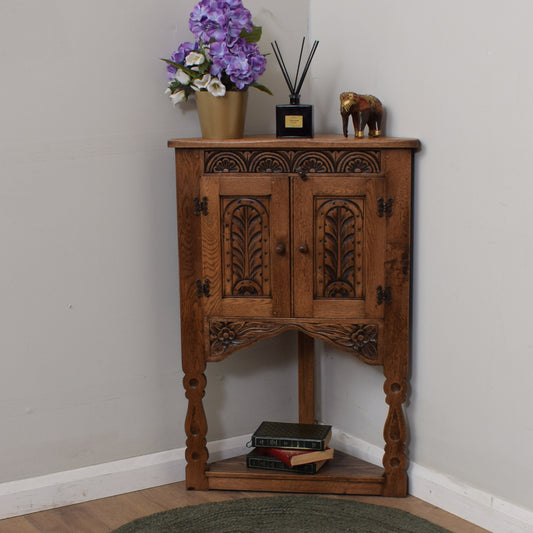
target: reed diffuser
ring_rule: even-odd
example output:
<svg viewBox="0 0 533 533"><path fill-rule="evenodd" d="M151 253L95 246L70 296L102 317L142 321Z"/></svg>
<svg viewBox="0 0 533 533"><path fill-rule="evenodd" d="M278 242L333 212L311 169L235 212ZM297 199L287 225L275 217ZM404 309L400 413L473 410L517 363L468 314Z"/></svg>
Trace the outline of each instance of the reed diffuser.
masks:
<svg viewBox="0 0 533 533"><path fill-rule="evenodd" d="M305 36L302 41L294 82L292 81L287 69L277 42L271 43L275 55L290 92L290 103L285 105L276 105L276 137L296 137L313 138L313 110L312 105L300 103L300 91L308 71L315 52L318 45L318 41L314 42L299 79L301 63L305 42Z"/></svg>

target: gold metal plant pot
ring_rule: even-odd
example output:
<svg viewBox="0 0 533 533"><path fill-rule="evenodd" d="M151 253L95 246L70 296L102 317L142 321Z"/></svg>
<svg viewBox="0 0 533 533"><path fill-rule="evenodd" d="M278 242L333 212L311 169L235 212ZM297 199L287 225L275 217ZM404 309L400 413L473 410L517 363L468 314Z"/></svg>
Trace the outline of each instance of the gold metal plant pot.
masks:
<svg viewBox="0 0 533 533"><path fill-rule="evenodd" d="M227 91L224 97L216 97L206 91L202 91L195 93L202 135L203 139L225 139L242 138L244 133L244 127L246 110L248 95L248 90L243 91Z"/></svg>

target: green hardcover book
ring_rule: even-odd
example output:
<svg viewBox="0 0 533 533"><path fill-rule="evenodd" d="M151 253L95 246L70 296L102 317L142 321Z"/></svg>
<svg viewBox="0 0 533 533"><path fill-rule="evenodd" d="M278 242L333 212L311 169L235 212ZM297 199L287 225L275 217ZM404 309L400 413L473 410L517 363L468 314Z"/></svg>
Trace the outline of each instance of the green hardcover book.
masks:
<svg viewBox="0 0 533 533"><path fill-rule="evenodd" d="M266 455L266 452L260 448L256 448L246 456L246 466L249 468L272 470L302 474L315 474L327 462L326 460L290 467L277 458Z"/></svg>
<svg viewBox="0 0 533 533"><path fill-rule="evenodd" d="M257 429L252 436L251 443L252 447L264 447L287 448L315 450L325 450L331 438L331 425L289 423L264 421Z"/></svg>

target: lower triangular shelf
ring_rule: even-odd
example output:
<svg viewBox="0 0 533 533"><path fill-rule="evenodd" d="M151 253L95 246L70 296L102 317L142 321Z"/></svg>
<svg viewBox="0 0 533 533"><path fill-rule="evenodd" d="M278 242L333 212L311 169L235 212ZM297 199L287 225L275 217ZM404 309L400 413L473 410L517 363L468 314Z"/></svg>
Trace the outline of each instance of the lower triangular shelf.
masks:
<svg viewBox="0 0 533 533"><path fill-rule="evenodd" d="M384 469L359 459L335 450L335 458L324 465L318 473L310 475L306 474L247 468L245 455L209 464L207 474L209 489L226 490L246 490L255 491L319 493L344 494L367 494L378 495L382 494L384 479L383 475Z"/></svg>

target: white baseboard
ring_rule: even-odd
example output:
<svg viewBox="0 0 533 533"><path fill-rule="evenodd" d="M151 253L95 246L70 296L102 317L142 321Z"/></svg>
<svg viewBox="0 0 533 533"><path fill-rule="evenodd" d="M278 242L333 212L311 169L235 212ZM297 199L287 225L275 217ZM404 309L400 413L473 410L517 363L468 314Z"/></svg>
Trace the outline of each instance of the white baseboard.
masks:
<svg viewBox="0 0 533 533"><path fill-rule="evenodd" d="M184 480L185 476L185 450L183 448L28 479L0 484L0 519L111 496ZM411 463L409 470L409 493L494 533L533 533L533 512L510 503L419 465ZM334 429L332 441L333 447L377 465L381 464L384 449ZM244 443L250 438L246 435L209 443L210 460L218 460L247 453Z"/></svg>
<svg viewBox="0 0 533 533"><path fill-rule="evenodd" d="M505 501L485 492L473 488L458 480L454 480L442 474L413 463L408 468L409 482L409 493L416 497L488 530L492 533L533 533L533 512ZM382 465L383 449L335 429L332 438L333 447L345 452L355 455L368 462L378 465Z"/></svg>
<svg viewBox="0 0 533 533"><path fill-rule="evenodd" d="M185 448L172 450L101 464L22 480L0 483L0 519L16 516L144 489L185 480ZM245 453L246 449L243 444L249 439L248 435L209 443L210 460L215 461Z"/></svg>
<svg viewBox="0 0 533 533"><path fill-rule="evenodd" d="M533 533L533 512L496 497L486 492L474 488L454 479L416 464L412 464L409 469L409 490L410 494L484 528L494 533Z"/></svg>

